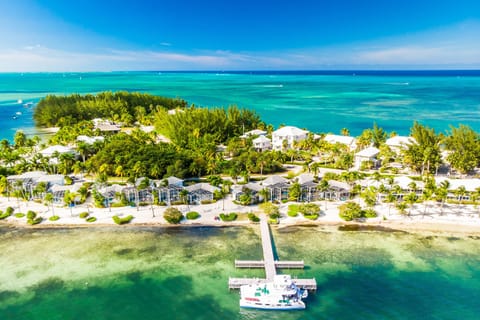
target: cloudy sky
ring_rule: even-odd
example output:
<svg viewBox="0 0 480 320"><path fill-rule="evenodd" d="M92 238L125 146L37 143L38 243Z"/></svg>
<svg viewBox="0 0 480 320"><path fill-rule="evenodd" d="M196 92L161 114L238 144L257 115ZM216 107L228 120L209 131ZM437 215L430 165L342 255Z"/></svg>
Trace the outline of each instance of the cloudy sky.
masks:
<svg viewBox="0 0 480 320"><path fill-rule="evenodd" d="M480 0L311 0L282 1L274 0L138 0L134 1L110 0L24 0L6 1L0 0L0 72L51 71L176 70L314 70L333 69L480 69Z"/></svg>

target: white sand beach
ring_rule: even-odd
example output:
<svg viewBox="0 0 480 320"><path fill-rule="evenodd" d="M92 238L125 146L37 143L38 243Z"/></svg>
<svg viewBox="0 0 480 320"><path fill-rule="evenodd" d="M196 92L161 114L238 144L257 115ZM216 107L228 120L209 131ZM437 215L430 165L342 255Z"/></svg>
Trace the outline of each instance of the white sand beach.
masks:
<svg viewBox="0 0 480 320"><path fill-rule="evenodd" d="M357 221L347 222L342 220L338 215L338 206L344 202L318 201L321 211L320 217L314 221L306 219L300 215L296 217L288 217L287 212L289 203L280 205L281 218L278 227L297 225L356 225L368 227L379 227L416 232L480 234L480 209L472 205L459 205L445 204L443 210L439 204L431 202L425 211L425 204L417 204L412 209L410 215L402 215L393 206L389 209L388 204L382 204L374 207L380 217ZM37 228L56 227L83 226L87 227L111 225L115 225L112 218L115 214L121 217L130 215L135 216L129 225L170 226L175 226L166 222L163 217L165 206L124 207L114 208L94 208L89 205L80 205L71 208L56 206L52 208L40 203L29 201L19 201L15 198L0 197L0 210L4 211L9 206L14 208L16 213L25 213L29 210L36 212L44 221L40 224L31 226L26 223L26 217L18 218L13 215L6 219L2 223L11 225ZM195 211L199 213L200 217L194 220L183 219L180 226L224 226L247 225L252 223L245 218L232 222L222 222L215 218L221 213L260 213L258 206L239 206L228 199L227 200L205 205L180 205L174 206L184 213ZM91 224L78 216L83 212L89 212L89 216L94 216L97 220ZM61 218L56 221L47 220L53 213Z"/></svg>

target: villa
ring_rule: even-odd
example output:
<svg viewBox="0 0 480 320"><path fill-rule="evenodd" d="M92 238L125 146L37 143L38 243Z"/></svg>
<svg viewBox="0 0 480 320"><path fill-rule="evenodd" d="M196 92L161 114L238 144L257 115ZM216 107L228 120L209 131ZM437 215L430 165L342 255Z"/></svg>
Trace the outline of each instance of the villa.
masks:
<svg viewBox="0 0 480 320"><path fill-rule="evenodd" d="M266 131L257 129L255 129L244 133L240 138L245 138L259 136L264 136L268 133Z"/></svg>
<svg viewBox="0 0 480 320"><path fill-rule="evenodd" d="M390 149L398 154L401 150L406 148L413 143L416 143L414 138L405 136L395 136L386 140L385 144L390 147Z"/></svg>
<svg viewBox="0 0 480 320"><path fill-rule="evenodd" d="M253 144L253 148L258 151L262 152L263 151L270 150L272 146L271 141L271 140L262 135L253 140L252 142Z"/></svg>
<svg viewBox="0 0 480 320"><path fill-rule="evenodd" d="M378 161L376 158L380 151L378 148L374 147L369 147L367 148L362 150L355 154L354 163L354 167L356 168L360 168L363 162L370 162L375 166L376 166Z"/></svg>
<svg viewBox="0 0 480 320"><path fill-rule="evenodd" d="M290 185L287 179L277 175L273 175L262 181L261 184L263 187L268 189L270 196L271 201L276 201L280 202L288 199L289 189Z"/></svg>
<svg viewBox="0 0 480 320"><path fill-rule="evenodd" d="M327 143L334 144L339 143L347 146L351 152L352 151L355 150L357 146L356 145L356 140L354 137L348 136L329 134L328 134L324 137L324 141L329 142Z"/></svg>
<svg viewBox="0 0 480 320"><path fill-rule="evenodd" d="M188 191L188 203L201 204L202 202L213 201L215 192L220 191L220 188L211 185L207 183L198 183L184 188Z"/></svg>
<svg viewBox="0 0 480 320"><path fill-rule="evenodd" d="M294 148L295 143L306 139L309 132L292 126L286 126L277 130L272 133L272 145L274 150L281 150L290 149Z"/></svg>

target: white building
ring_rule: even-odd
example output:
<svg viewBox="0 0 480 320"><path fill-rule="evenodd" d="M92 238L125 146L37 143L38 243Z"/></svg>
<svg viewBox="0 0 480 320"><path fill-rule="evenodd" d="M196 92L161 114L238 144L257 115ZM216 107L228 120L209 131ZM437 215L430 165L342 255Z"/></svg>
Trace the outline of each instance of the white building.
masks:
<svg viewBox="0 0 480 320"><path fill-rule="evenodd" d="M365 149L364 149L357 153L356 152L354 161L355 165L355 168L360 168L362 162L371 161L375 163L377 161L376 157L379 153L380 151L378 148L374 147L369 147Z"/></svg>
<svg viewBox="0 0 480 320"><path fill-rule="evenodd" d="M102 142L104 141L104 137L102 136L97 136L91 137L84 135L81 135L77 136L77 141L80 141L90 145L92 145L96 142Z"/></svg>
<svg viewBox="0 0 480 320"><path fill-rule="evenodd" d="M309 132L292 126L286 126L277 130L272 133L272 145L274 150L284 150L284 141L286 144L286 149L290 149L293 148L295 142L298 142L306 139Z"/></svg>
<svg viewBox="0 0 480 320"><path fill-rule="evenodd" d="M263 151L271 149L271 140L262 135L257 138L256 138L252 141L254 149L258 150L259 151Z"/></svg>
<svg viewBox="0 0 480 320"><path fill-rule="evenodd" d="M356 140L354 137L348 136L329 134L328 134L324 137L324 141L328 142L329 143L334 144L338 143L346 145L349 149L350 150L355 150L356 148Z"/></svg>
<svg viewBox="0 0 480 320"><path fill-rule="evenodd" d="M264 136L268 133L267 132L262 130L256 129L246 132L241 136L239 137L243 138L247 138L251 136Z"/></svg>
<svg viewBox="0 0 480 320"><path fill-rule="evenodd" d="M406 148L413 143L416 143L415 139L411 137L405 136L395 136L386 140L385 144L390 147L391 150L395 152L399 152L401 150Z"/></svg>

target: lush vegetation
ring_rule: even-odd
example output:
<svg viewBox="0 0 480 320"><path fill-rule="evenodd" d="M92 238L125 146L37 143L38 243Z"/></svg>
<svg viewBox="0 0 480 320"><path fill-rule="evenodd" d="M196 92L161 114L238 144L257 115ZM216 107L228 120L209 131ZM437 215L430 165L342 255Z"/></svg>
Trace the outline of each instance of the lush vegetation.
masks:
<svg viewBox="0 0 480 320"><path fill-rule="evenodd" d="M362 209L360 205L358 203L349 201L338 207L339 211L339 217L347 221L351 221L355 219L358 219L362 217Z"/></svg>
<svg viewBox="0 0 480 320"><path fill-rule="evenodd" d="M34 110L34 119L37 125L47 127L71 125L79 122L83 120L91 120L95 118L102 118L130 125L137 121L141 123L147 123L152 121L152 114L159 110L166 110L178 108L182 109L187 106L186 102L180 99L174 99L150 95L136 92L132 93L121 91L116 93L108 92L104 92L93 95L88 94L84 95L74 94L65 96L49 95L40 101Z"/></svg>
<svg viewBox="0 0 480 320"><path fill-rule="evenodd" d="M316 220L319 216L320 212L320 209L318 205L313 203L308 203L306 204L301 204L299 207L299 212L301 212L305 218L312 220Z"/></svg>
<svg viewBox="0 0 480 320"><path fill-rule="evenodd" d="M201 215L197 212L195 211L191 211L186 214L186 218L189 220L194 220L199 218L200 216Z"/></svg>
<svg viewBox="0 0 480 320"><path fill-rule="evenodd" d="M171 224L179 224L184 217L181 211L176 208L171 207L166 209L163 216L166 221Z"/></svg>
<svg viewBox="0 0 480 320"><path fill-rule="evenodd" d="M125 216L127 217L119 218L121 217L114 215L112 218L115 223L119 225L128 224L134 217L131 215ZM90 220L89 222L91 222Z"/></svg>
<svg viewBox="0 0 480 320"><path fill-rule="evenodd" d="M235 221L237 219L238 215L235 213L229 213L227 214L221 213L219 216L222 221L228 222Z"/></svg>
<svg viewBox="0 0 480 320"><path fill-rule="evenodd" d="M57 221L61 218L59 216L55 215L48 218L50 219L47 220L53 221Z"/></svg>
<svg viewBox="0 0 480 320"><path fill-rule="evenodd" d="M260 218L253 213L248 213L247 218L248 216L248 219L252 222L259 222L260 220Z"/></svg>
<svg viewBox="0 0 480 320"><path fill-rule="evenodd" d="M300 205L298 204L291 204L288 206L287 215L290 217L297 217L299 213L300 210L299 209Z"/></svg>
<svg viewBox="0 0 480 320"><path fill-rule="evenodd" d="M97 218L93 216L89 216L91 217L86 218L86 221L90 223L94 222L98 219Z"/></svg>

